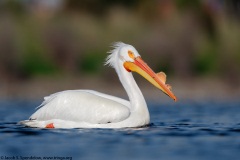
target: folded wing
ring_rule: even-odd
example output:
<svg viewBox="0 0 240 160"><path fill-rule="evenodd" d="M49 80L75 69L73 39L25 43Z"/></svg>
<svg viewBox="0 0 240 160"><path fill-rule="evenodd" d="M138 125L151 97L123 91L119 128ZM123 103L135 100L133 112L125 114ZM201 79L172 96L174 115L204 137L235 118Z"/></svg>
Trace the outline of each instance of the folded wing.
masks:
<svg viewBox="0 0 240 160"><path fill-rule="evenodd" d="M86 122L96 124L103 124L108 123L119 122L124 120L129 117L130 113L129 106L131 105L128 101L112 96L100 93L95 91L85 90L72 90L70 91L65 91L53 94L45 98L45 101L39 106L37 111L30 117L30 120L35 120L44 121L54 119L58 119L77 122Z"/></svg>

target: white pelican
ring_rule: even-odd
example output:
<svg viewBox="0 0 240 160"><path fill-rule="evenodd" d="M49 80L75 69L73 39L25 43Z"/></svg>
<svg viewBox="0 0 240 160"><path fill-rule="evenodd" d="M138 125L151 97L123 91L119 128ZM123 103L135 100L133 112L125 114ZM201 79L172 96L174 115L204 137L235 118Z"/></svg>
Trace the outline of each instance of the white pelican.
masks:
<svg viewBox="0 0 240 160"><path fill-rule="evenodd" d="M114 49L110 53L106 60L105 64L113 67L116 71L122 84L126 91L129 97L129 101L116 97L90 90L69 90L56 93L44 98L43 102L35 113L30 116L29 120L21 121L20 123L26 126L44 128L115 128L138 127L145 126L150 123L150 115L144 98L132 75L132 71L137 72L175 101L177 100L171 90L170 85L166 84L166 75L162 72L155 74L152 70L141 58L138 52L133 46L119 42L114 44Z"/></svg>

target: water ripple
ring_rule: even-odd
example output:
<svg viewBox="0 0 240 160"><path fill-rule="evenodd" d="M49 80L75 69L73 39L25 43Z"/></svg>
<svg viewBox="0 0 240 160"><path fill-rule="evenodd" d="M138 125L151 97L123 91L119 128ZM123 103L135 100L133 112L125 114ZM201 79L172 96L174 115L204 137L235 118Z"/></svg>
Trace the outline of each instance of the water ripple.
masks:
<svg viewBox="0 0 240 160"><path fill-rule="evenodd" d="M31 107L19 107L19 104L12 104L8 102L6 107L0 107L0 132L1 136L0 155L31 156L46 156L50 155L61 156L70 156L76 159L109 159L109 157L114 157L114 159L176 159L180 160L191 159L203 159L207 160L216 159L220 160L231 159L238 159L240 156L240 109L239 104L223 103L195 103L181 104L177 107L172 104L160 105L155 104L150 106L151 124L147 126L140 128L110 129L48 129L28 128L20 125L16 122L27 118L34 110L32 107L37 105L30 105ZM20 105L29 106L28 102L21 102ZM169 107L160 107L166 105Z"/></svg>

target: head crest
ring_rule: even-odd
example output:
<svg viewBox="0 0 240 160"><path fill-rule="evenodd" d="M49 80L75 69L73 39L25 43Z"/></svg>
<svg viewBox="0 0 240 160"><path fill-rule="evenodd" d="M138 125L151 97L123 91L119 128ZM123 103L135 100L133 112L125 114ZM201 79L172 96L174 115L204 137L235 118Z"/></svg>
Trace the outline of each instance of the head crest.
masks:
<svg viewBox="0 0 240 160"><path fill-rule="evenodd" d="M116 57L115 59L115 56L117 56L117 51L122 47L126 45L128 45L122 42L116 42L114 43L113 44L111 47L114 48L108 52L109 54L106 59L105 64L106 65L110 65L108 66L114 67Z"/></svg>

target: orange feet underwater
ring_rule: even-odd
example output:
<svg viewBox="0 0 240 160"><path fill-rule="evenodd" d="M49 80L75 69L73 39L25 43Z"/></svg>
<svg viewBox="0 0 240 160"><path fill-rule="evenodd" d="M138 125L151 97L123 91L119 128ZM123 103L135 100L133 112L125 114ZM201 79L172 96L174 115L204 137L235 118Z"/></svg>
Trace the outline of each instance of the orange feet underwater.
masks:
<svg viewBox="0 0 240 160"><path fill-rule="evenodd" d="M53 124L54 123L51 123L47 124L45 128L55 128Z"/></svg>

